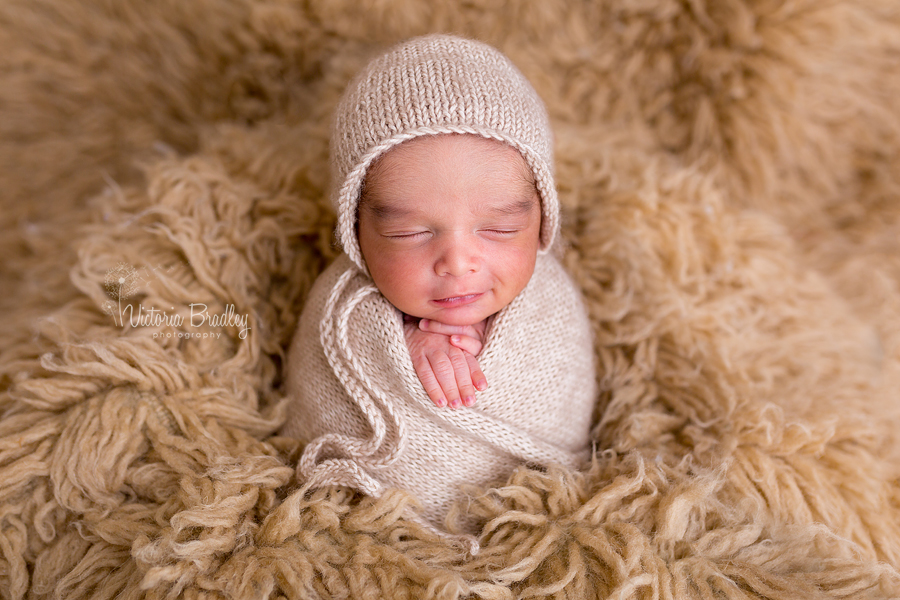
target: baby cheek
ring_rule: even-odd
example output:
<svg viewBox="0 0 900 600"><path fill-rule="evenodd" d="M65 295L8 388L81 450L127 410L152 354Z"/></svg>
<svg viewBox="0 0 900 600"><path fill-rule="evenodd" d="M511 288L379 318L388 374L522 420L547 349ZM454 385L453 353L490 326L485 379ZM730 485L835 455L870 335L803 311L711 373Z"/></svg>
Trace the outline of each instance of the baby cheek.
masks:
<svg viewBox="0 0 900 600"><path fill-rule="evenodd" d="M528 244L523 244L508 248L503 257L499 261L506 272L507 276L514 280L529 280L534 270L537 256L537 247L532 247Z"/></svg>
<svg viewBox="0 0 900 600"><path fill-rule="evenodd" d="M382 274L381 281L375 281L380 290L386 295L386 288L390 290L391 295L395 296L396 303L411 305L426 300L430 289L427 262L423 257L418 257L416 252L393 252L382 256L382 258L388 267Z"/></svg>

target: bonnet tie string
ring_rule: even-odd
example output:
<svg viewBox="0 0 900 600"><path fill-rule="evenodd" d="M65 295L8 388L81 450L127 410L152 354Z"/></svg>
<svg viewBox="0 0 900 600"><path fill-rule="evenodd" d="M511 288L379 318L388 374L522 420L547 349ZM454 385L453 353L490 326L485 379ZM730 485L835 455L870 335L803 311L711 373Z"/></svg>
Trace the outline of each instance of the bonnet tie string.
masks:
<svg viewBox="0 0 900 600"><path fill-rule="evenodd" d="M356 270L351 269L343 273L328 297L320 327L320 340L330 366L349 397L355 401L372 433L367 440L336 433L328 433L314 440L304 451L300 461L300 472L308 479L307 486L331 484L349 485L373 496L381 495L382 485L367 472L366 467L375 469L392 465L402 453L407 443L406 424L395 411L389 398L369 377L351 347L349 321L353 312L364 299L379 292L374 284L366 283L342 299L354 278L360 274ZM326 450L339 456L322 460L318 457Z"/></svg>

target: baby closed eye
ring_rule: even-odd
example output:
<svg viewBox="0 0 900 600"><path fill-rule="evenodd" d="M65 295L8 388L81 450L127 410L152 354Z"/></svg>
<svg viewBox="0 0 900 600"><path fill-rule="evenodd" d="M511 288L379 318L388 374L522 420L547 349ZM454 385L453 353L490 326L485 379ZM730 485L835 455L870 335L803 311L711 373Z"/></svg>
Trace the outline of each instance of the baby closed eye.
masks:
<svg viewBox="0 0 900 600"><path fill-rule="evenodd" d="M415 240L422 239L430 234L430 231L412 231L408 232L391 232L382 234L382 236L388 239L403 240Z"/></svg>
<svg viewBox="0 0 900 600"><path fill-rule="evenodd" d="M421 240L431 235L432 231L412 231L408 232L392 232L380 234L385 238L393 240ZM480 230L481 233L496 237L511 237L521 232L521 229L503 228L489 228Z"/></svg>
<svg viewBox="0 0 900 600"><path fill-rule="evenodd" d="M491 228L483 230L483 232L489 235L497 237L511 237L517 234L522 230L518 229L508 228Z"/></svg>

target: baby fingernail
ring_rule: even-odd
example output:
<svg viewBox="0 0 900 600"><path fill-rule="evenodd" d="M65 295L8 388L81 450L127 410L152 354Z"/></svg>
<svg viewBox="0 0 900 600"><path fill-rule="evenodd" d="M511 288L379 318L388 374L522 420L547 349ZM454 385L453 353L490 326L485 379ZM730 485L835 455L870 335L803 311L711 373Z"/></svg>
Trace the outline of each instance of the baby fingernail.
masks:
<svg viewBox="0 0 900 600"><path fill-rule="evenodd" d="M436 401L436 405L439 407L443 407L446 405L446 401L444 398L440 398Z"/></svg>
<svg viewBox="0 0 900 600"><path fill-rule="evenodd" d="M464 399L464 404L468 407L474 405L475 401L475 397L473 396L469 396Z"/></svg>
<svg viewBox="0 0 900 600"><path fill-rule="evenodd" d="M454 409L461 407L460 406L460 401L457 399L455 399L450 402L450 407Z"/></svg>

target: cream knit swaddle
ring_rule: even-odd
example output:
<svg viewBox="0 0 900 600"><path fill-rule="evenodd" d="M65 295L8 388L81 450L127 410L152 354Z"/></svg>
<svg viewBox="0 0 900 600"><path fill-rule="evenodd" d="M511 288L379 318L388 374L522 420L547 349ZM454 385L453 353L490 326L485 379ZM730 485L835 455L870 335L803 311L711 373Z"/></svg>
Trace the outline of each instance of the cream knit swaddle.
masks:
<svg viewBox="0 0 900 600"><path fill-rule="evenodd" d="M516 466L524 464L580 467L589 456L589 431L595 396L590 328L578 290L555 258L547 254L539 255L535 272L526 288L494 318L478 361L490 385L473 408L437 408L429 399L414 370L403 333L402 314L381 295L370 280L344 254L316 280L289 353L287 389L292 401L288 422L282 433L309 441L297 468L301 479L312 485L346 485L377 497L386 486L408 489L423 503L422 515L439 528L451 504L462 497L460 484L490 485L502 483Z"/></svg>

